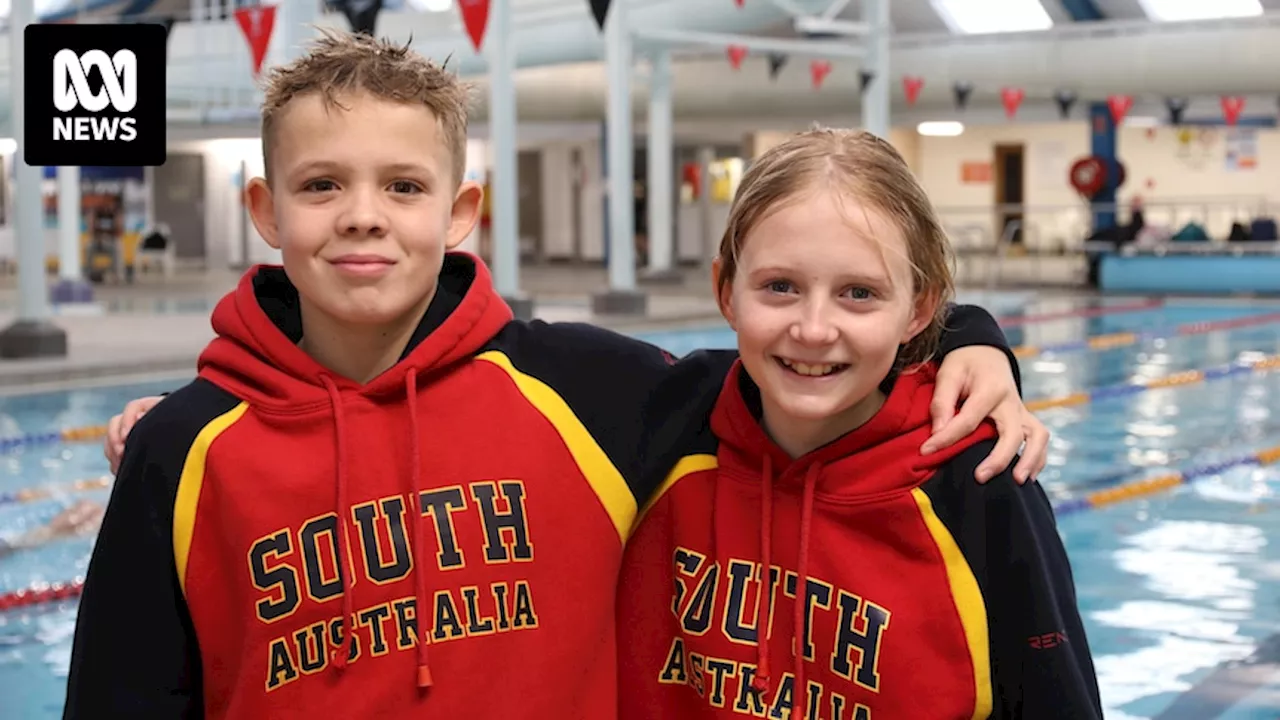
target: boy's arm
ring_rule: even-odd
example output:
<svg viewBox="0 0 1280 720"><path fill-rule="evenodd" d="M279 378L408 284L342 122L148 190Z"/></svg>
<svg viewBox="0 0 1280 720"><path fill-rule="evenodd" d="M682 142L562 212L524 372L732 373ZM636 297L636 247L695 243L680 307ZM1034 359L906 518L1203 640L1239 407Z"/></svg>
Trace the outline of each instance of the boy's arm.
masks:
<svg viewBox="0 0 1280 720"><path fill-rule="evenodd" d="M1021 393L1021 380L1019 364L1003 332L995 318L980 306L951 304L940 339L939 356L943 357L958 349L974 346L988 346L1001 350L1006 356L1013 374L1019 393Z"/></svg>
<svg viewBox="0 0 1280 720"><path fill-rule="evenodd" d="M1070 562L1058 532L1050 503L1039 483L1018 486L1007 469L984 486L971 482L972 471L992 446L989 441L969 447L923 487L936 514L950 532L975 577L986 612L993 704L992 718L1032 718L1048 720L1099 720L1103 717L1095 671L1079 610Z"/></svg>
<svg viewBox="0 0 1280 720"><path fill-rule="evenodd" d="M63 718L70 720L85 718L197 718L203 715L200 662L195 635L176 574L172 536L174 502L181 469L190 438L177 437L185 424L156 416L166 414L158 410L145 416L131 434L89 565L78 614Z"/></svg>

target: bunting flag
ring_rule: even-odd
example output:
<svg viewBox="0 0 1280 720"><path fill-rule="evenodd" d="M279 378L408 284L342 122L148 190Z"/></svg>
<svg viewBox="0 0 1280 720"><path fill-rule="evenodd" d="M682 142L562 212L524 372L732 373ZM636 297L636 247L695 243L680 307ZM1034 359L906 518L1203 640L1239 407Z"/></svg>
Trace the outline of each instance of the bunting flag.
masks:
<svg viewBox="0 0 1280 720"><path fill-rule="evenodd" d="M1237 125L1245 107L1246 98L1243 96L1223 96L1220 100L1225 120L1228 126L1233 126Z"/></svg>
<svg viewBox="0 0 1280 720"><path fill-rule="evenodd" d="M865 92L875 77L875 73L870 70L864 69L859 71L860 92L865 93Z"/></svg>
<svg viewBox="0 0 1280 720"><path fill-rule="evenodd" d="M1134 101L1133 96L1129 95L1111 95L1107 97L1107 102L1114 124L1119 126L1132 108Z"/></svg>
<svg viewBox="0 0 1280 720"><path fill-rule="evenodd" d="M735 44L727 46L727 55L730 63L734 70L739 70L748 52L748 48L744 46Z"/></svg>
<svg viewBox="0 0 1280 720"><path fill-rule="evenodd" d="M1016 116L1017 112L1025 97L1025 91L1021 88L1006 87L1001 89L1001 97L1007 117L1011 120Z"/></svg>
<svg viewBox="0 0 1280 720"><path fill-rule="evenodd" d="M383 4L382 0L338 0L334 5L348 19L352 32L358 34L375 35L376 21Z"/></svg>
<svg viewBox="0 0 1280 720"><path fill-rule="evenodd" d="M789 60L789 56L785 53L771 52L768 56L769 75L771 80L776 80L782 70Z"/></svg>
<svg viewBox="0 0 1280 720"><path fill-rule="evenodd" d="M459 8L466 31L477 53L481 52L482 43L487 29L487 23L489 16L490 0L458 0Z"/></svg>
<svg viewBox="0 0 1280 720"><path fill-rule="evenodd" d="M260 73L274 27L277 6L262 6L240 7L234 11L235 17L238 24L248 41L251 52L253 73L256 78Z"/></svg>
<svg viewBox="0 0 1280 720"><path fill-rule="evenodd" d="M1187 98L1177 97L1170 97L1165 99L1165 104L1168 114L1170 124L1176 126L1181 125L1184 114L1189 102Z"/></svg>
<svg viewBox="0 0 1280 720"><path fill-rule="evenodd" d="M608 14L611 4L611 0L589 0L591 10L600 31L603 32Z"/></svg>
<svg viewBox="0 0 1280 720"><path fill-rule="evenodd" d="M903 84L908 104L914 106L924 85L924 79L917 76L903 76Z"/></svg>
<svg viewBox="0 0 1280 720"><path fill-rule="evenodd" d="M736 5L739 9L743 8L745 3L745 0L734 0L734 1Z"/></svg>
<svg viewBox="0 0 1280 720"><path fill-rule="evenodd" d="M965 81L958 81L953 84L953 92L957 109L962 110L966 109L969 98L974 88L972 83Z"/></svg>
<svg viewBox="0 0 1280 720"><path fill-rule="evenodd" d="M833 68L831 62L824 60L814 60L810 62L811 77L813 86L816 90L821 87L825 78L829 75Z"/></svg>
<svg viewBox="0 0 1280 720"><path fill-rule="evenodd" d="M1059 109L1060 118L1065 120L1069 118L1072 109L1078 98L1075 92L1070 90L1057 90L1054 95L1054 99Z"/></svg>

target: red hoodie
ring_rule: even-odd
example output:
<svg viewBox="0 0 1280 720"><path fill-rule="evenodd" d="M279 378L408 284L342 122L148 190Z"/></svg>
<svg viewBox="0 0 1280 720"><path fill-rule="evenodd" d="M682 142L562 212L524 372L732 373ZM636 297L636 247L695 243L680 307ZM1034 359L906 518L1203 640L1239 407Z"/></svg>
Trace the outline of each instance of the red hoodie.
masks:
<svg viewBox="0 0 1280 720"><path fill-rule="evenodd" d="M1037 484L1018 489L1007 474L982 487L972 473L992 448L990 424L942 452L923 458L917 451L931 433L929 406L934 388L932 366L898 377L882 409L866 425L794 461L768 438L759 422L759 391L737 364L723 386L707 435L688 444L694 450L671 475L628 545L619 592L620 718L631 719L755 716L848 720L1012 717L1082 719L1101 717L1097 688L1065 555L1046 499ZM760 582L762 567L769 569L767 586Z"/></svg>
<svg viewBox="0 0 1280 720"><path fill-rule="evenodd" d="M297 347L300 331L296 292L280 268L253 268L213 312L216 338L199 360L199 378L160 402L133 430L88 574L68 682L67 717L118 718L507 718L609 718L616 709L614 597L625 535L645 494L633 488L639 425L617 415L644 402L647 381L667 373L669 361L658 349L590 326L510 322L510 311L494 291L483 265L454 253L446 261L438 293L399 364L363 386L327 371Z"/></svg>

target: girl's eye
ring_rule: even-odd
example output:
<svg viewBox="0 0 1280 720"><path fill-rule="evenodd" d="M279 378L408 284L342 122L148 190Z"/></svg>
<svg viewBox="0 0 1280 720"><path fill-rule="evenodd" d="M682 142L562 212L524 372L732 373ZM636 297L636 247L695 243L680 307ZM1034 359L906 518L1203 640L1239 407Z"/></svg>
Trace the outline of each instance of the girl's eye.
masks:
<svg viewBox="0 0 1280 720"><path fill-rule="evenodd" d="M393 191L397 193L408 194L419 192L420 190L419 186L413 182L401 180L402 181L395 181L392 185Z"/></svg>
<svg viewBox="0 0 1280 720"><path fill-rule="evenodd" d="M327 192L336 189L336 184L329 180L317 180L309 182L305 186L305 190L313 192Z"/></svg>
<svg viewBox="0 0 1280 720"><path fill-rule="evenodd" d="M794 288L790 282L783 280L776 280L768 283L766 287L769 291L777 293L785 293L789 292Z"/></svg>

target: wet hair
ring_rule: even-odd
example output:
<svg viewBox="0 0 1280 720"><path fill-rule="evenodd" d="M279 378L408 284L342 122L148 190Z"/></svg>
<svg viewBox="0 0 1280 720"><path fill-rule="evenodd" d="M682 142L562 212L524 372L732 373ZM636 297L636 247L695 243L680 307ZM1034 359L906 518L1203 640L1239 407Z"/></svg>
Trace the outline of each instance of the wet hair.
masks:
<svg viewBox="0 0 1280 720"><path fill-rule="evenodd" d="M866 131L817 127L795 135L759 156L746 171L733 202L719 249L718 299L735 277L738 256L748 235L770 214L814 189L835 189L843 195L878 211L897 226L905 241L911 270L913 297L928 296L936 303L932 321L899 351L898 367L908 367L929 361L937 352L947 306L954 293L950 243L929 198L897 150L886 141Z"/></svg>
<svg viewBox="0 0 1280 720"><path fill-rule="evenodd" d="M300 97L319 94L328 108L343 108L338 98L356 93L366 93L379 99L425 107L434 115L451 156L451 170L454 186L460 184L465 173L467 125L471 88L441 64L437 64L404 46L363 34L323 28L320 35L299 59L271 69L264 82L264 99L261 110L261 132L267 181L271 179L271 158L276 121L291 102Z"/></svg>

